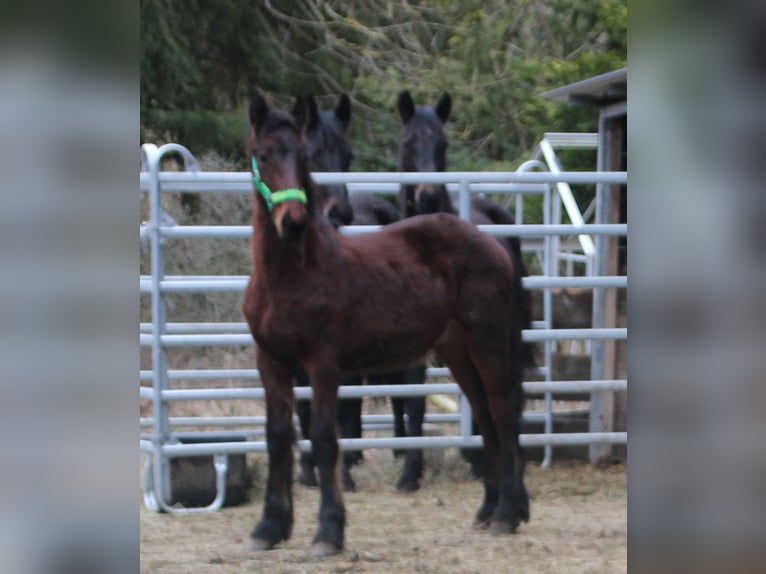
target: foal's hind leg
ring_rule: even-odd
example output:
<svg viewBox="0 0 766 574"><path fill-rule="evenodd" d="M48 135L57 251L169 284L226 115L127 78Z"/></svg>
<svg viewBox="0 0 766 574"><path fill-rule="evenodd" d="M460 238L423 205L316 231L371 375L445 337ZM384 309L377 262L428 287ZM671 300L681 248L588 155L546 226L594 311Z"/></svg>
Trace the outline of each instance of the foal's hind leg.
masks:
<svg viewBox="0 0 766 574"><path fill-rule="evenodd" d="M484 478L484 461L483 450L479 448L461 448L460 453L463 459L469 463L471 468L471 477L478 480ZM480 431L474 418L472 422L472 435L480 434Z"/></svg>
<svg viewBox="0 0 766 574"><path fill-rule="evenodd" d="M484 342L471 346L471 356L483 382L492 421L499 444L499 497L496 509L492 515L490 527L494 533L514 532L521 521L529 521L529 499L523 479L525 461L519 440L521 413L523 405L523 390L521 384L521 367L508 358L507 354Z"/></svg>
<svg viewBox="0 0 766 574"><path fill-rule="evenodd" d="M436 350L440 357L449 368L471 405L473 419L478 426L483 438L484 446L483 452L484 468L483 479L485 488L483 501L476 515L476 526L487 526L496 509L500 495L498 462L499 456L499 442L494 426L480 375L471 359L462 334L455 331L452 337L442 341Z"/></svg>

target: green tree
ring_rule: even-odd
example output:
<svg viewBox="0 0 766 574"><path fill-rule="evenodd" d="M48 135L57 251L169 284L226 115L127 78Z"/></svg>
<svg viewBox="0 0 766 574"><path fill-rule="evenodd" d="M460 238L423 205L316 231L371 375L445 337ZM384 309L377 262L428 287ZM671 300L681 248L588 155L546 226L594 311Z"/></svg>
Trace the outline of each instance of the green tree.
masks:
<svg viewBox="0 0 766 574"><path fill-rule="evenodd" d="M418 102L433 104L444 90L453 95L450 160L452 169L510 169L525 159L544 131L592 131L597 126L594 111L573 109L541 99L540 92L627 65L627 0L359 0L354 2L333 0L265 0L253 3L230 0L141 0L141 80L142 137L153 140L175 139L197 153L210 147L229 157L241 153L246 128L246 105L255 88L271 94L278 104L287 105L296 94L313 92L328 107L342 91L350 94L354 103L352 134L356 155L355 170L394 169L399 125L394 105L399 91L409 88Z"/></svg>

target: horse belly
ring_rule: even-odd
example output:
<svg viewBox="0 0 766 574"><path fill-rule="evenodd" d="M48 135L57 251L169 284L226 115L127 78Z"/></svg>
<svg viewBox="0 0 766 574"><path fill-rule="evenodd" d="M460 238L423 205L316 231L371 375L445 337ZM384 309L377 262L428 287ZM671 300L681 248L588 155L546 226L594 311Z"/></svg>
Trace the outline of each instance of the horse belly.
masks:
<svg viewBox="0 0 766 574"><path fill-rule="evenodd" d="M344 350L339 355L340 366L343 371L351 373L377 373L406 367L421 362L440 337L445 329L444 321L436 321L412 331L400 331L394 336L386 336L382 334L378 336L358 339L348 345L344 346Z"/></svg>

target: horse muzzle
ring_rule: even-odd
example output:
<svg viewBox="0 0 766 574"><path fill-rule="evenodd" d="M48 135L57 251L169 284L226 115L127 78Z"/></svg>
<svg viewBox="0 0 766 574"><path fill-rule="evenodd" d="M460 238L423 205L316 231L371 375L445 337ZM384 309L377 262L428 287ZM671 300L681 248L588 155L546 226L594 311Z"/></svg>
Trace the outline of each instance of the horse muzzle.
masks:
<svg viewBox="0 0 766 574"><path fill-rule="evenodd" d="M331 201L325 208L324 212L330 222L336 229L342 226L351 224L353 220L353 211L349 204L343 205L342 203Z"/></svg>
<svg viewBox="0 0 766 574"><path fill-rule="evenodd" d="M414 195L414 200L415 208L417 213L432 213L440 210L439 191L437 186L430 184L420 184L415 188Z"/></svg>
<svg viewBox="0 0 766 574"><path fill-rule="evenodd" d="M279 237L284 240L292 240L301 237L307 226L309 218L306 206L299 202L291 201L275 207L274 214L274 221Z"/></svg>

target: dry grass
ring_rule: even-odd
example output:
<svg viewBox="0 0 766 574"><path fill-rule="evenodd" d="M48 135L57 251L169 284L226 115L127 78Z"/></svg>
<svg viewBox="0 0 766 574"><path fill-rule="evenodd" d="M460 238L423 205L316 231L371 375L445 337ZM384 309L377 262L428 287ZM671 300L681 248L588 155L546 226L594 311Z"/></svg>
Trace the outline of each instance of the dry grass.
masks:
<svg viewBox="0 0 766 574"><path fill-rule="evenodd" d="M348 519L346 550L339 556L326 559L313 559L309 551L316 524L318 493L295 485L295 526L291 540L272 551L258 554L245 552L244 545L261 509L262 484L255 485L251 503L212 514L180 517L156 514L141 507L141 572L148 574L208 573L229 574L244 572L283 573L317 572L424 573L470 573L521 572L537 573L626 572L627 553L626 501L627 480L624 466L597 469L586 465L559 466L545 471L529 464L527 483L532 499L532 520L512 536L492 536L471 526L482 495L480 484L468 478L468 468L455 451L428 450L423 487L419 492L403 496L393 489L402 463L393 463L390 450L368 450L365 463L353 471L359 491L346 495ZM249 241L210 240L170 241L166 254L169 274L249 274ZM250 214L250 195L202 195L199 213L192 218L185 213L178 194L167 194L163 199L164 209L182 224L247 224ZM204 296L177 295L168 297L168 321L241 321L241 294L216 294ZM169 368L254 368L253 349L220 348L216 349L170 349ZM208 401L172 404L171 416L263 415L263 404L255 401ZM250 383L240 381L196 382L177 381L171 386L188 389L197 386L242 386ZM201 158L203 169L226 171L240 169L214 157ZM366 412L389 412L385 402L371 400L365 401ZM264 477L265 457L251 454L248 460L259 469L258 476ZM149 321L149 297L141 296L141 321ZM150 368L150 349L141 349L141 369ZM142 252L141 273L148 273L148 257ZM150 404L142 403L141 416L151 416ZM145 200L142 204L142 219L147 219ZM529 402L529 409L540 407L539 402Z"/></svg>
<svg viewBox="0 0 766 574"><path fill-rule="evenodd" d="M355 470L358 492L345 495L348 517L345 551L337 557L315 559L309 554L318 510L318 492L295 485L295 524L292 538L271 552L253 553L243 550L251 530L261 511L262 486L255 486L252 503L208 515L180 517L156 514L141 508L141 573L165 574L206 572L224 574L246 572L279 573L326 572L413 573L499 572L540 573L625 573L627 560L627 537L626 514L627 479L624 465L600 469L582 464L559 466L546 470L528 464L527 484L532 498L532 520L512 536L495 536L472 528L473 516L481 499L481 484L467 478L467 467L455 451L431 451L429 469L420 492L404 495L395 492L393 485L401 467L392 462L390 451L366 451L366 462ZM254 457L262 471L263 457Z"/></svg>

